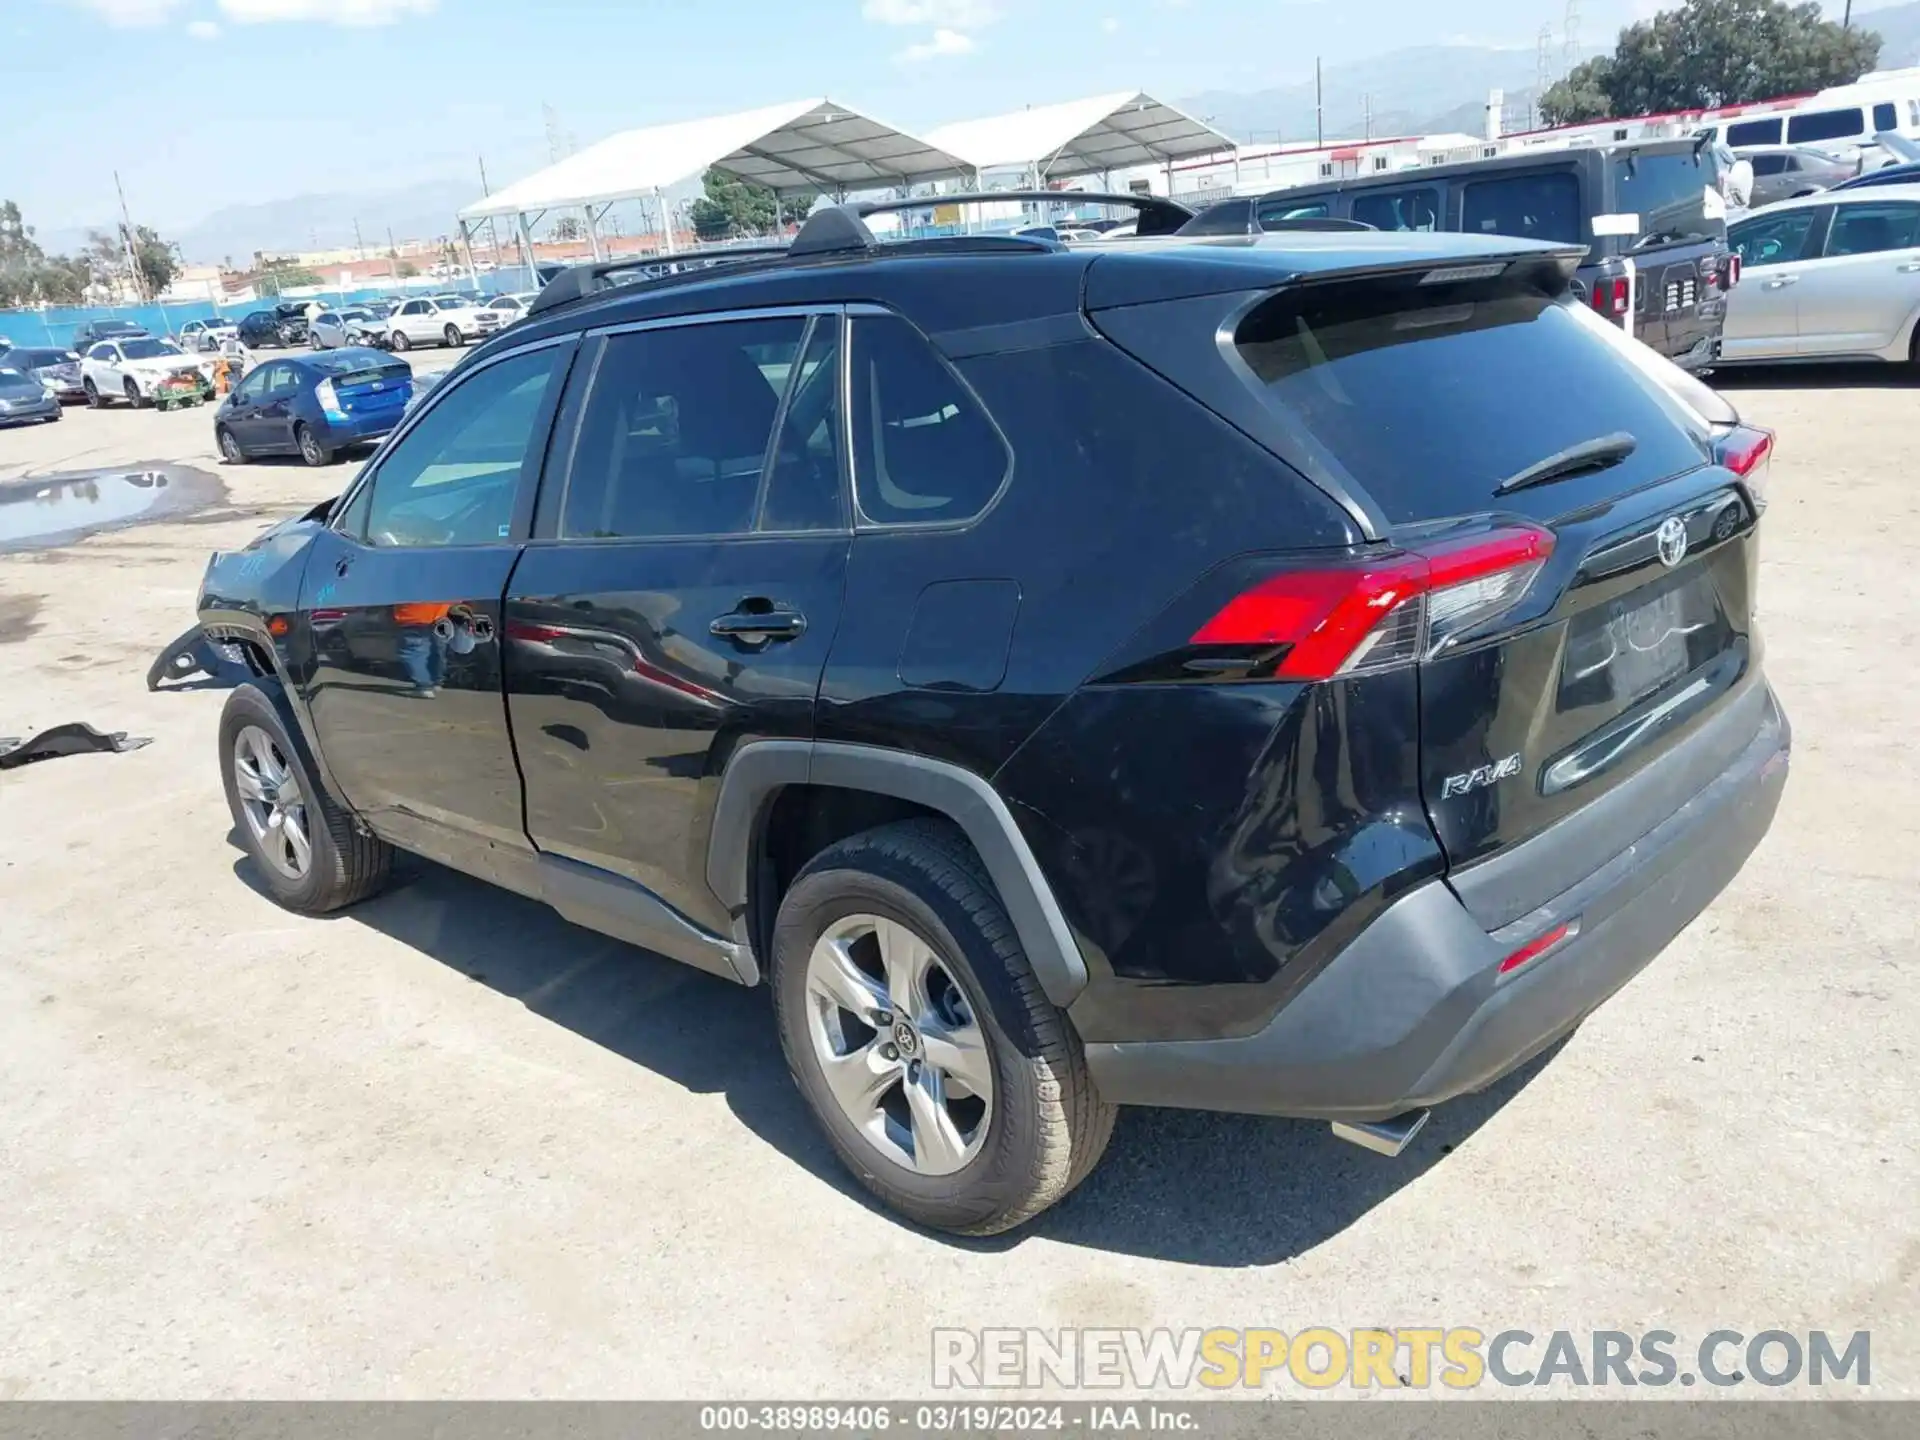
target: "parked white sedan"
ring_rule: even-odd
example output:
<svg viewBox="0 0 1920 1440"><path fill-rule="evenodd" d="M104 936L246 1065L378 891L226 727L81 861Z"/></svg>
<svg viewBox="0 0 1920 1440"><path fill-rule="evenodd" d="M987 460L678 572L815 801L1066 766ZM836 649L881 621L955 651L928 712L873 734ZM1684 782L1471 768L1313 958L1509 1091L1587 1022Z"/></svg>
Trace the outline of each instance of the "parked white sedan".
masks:
<svg viewBox="0 0 1920 1440"><path fill-rule="evenodd" d="M182 325L178 333L178 343L185 349L192 352L209 352L218 350L222 341L237 334L236 321L216 316L206 319L191 320Z"/></svg>
<svg viewBox="0 0 1920 1440"><path fill-rule="evenodd" d="M1721 352L1725 363L1830 359L1876 359L1920 363L1920 184L1837 190L1785 201L1757 210L1730 227L1727 242L1742 261L1742 277L1729 294Z"/></svg>
<svg viewBox="0 0 1920 1440"><path fill-rule="evenodd" d="M470 340L484 339L504 327L504 317L498 312L485 309L462 297L440 296L407 300L386 322L387 337L393 350L404 351L416 344L440 344L458 346Z"/></svg>
<svg viewBox="0 0 1920 1440"><path fill-rule="evenodd" d="M525 317L530 306L537 297L538 291L508 293L497 296L487 304L487 308L500 313L503 324L511 324Z"/></svg>
<svg viewBox="0 0 1920 1440"><path fill-rule="evenodd" d="M191 376L210 391L213 381L213 360L192 357L172 342L148 337L135 337L116 341L103 341L90 347L81 362L82 384L89 405L97 409L116 399L124 399L137 408L151 403L157 386L176 375Z"/></svg>

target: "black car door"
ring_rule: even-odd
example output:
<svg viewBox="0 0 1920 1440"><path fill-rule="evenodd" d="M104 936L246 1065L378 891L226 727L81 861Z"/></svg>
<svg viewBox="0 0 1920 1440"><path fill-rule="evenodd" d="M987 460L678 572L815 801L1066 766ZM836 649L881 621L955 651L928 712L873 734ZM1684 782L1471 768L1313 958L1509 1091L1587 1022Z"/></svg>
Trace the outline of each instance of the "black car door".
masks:
<svg viewBox="0 0 1920 1440"><path fill-rule="evenodd" d="M316 538L302 583L300 619L305 629L304 690L325 761L351 806L384 838L462 869L513 885L529 854L522 823L520 786L503 710L499 636L501 598L526 532L547 435L573 344L554 341L494 358L438 390L368 470L328 531Z"/></svg>
<svg viewBox="0 0 1920 1440"><path fill-rule="evenodd" d="M535 536L513 577L505 605L508 708L525 781L528 833L540 851L613 878L644 907L658 902L713 933L726 936L729 918L704 883L704 849L715 780L733 746L747 737L811 738L816 693L840 612L851 532L844 492L840 315L829 310L644 327L589 341L575 374L593 377L581 401L564 495L544 492Z"/></svg>
<svg viewBox="0 0 1920 1440"><path fill-rule="evenodd" d="M260 367L243 377L235 389L232 401L226 412L223 422L246 454L258 453L267 448L261 443L259 412L267 384L269 367Z"/></svg>

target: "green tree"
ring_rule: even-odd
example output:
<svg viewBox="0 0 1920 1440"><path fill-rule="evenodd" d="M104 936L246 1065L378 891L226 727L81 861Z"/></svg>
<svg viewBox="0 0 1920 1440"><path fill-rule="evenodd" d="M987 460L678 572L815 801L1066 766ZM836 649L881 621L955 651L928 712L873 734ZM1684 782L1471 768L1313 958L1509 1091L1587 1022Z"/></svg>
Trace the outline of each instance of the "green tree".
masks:
<svg viewBox="0 0 1920 1440"><path fill-rule="evenodd" d="M323 282L321 276L312 270L289 262L277 262L268 266L259 273L256 280L257 291L262 295L280 295L289 289L320 286Z"/></svg>
<svg viewBox="0 0 1920 1440"><path fill-rule="evenodd" d="M399 261L397 271L398 278L410 278L417 277L420 273L418 266L410 261Z"/></svg>
<svg viewBox="0 0 1920 1440"><path fill-rule="evenodd" d="M1539 104L1549 124L1565 124L1607 116L1694 109L1734 104L1850 83L1875 65L1882 40L1872 31L1845 28L1825 18L1818 3L1788 4L1781 0L1686 0L1686 4L1621 30L1614 53L1585 62L1543 93Z"/></svg>
<svg viewBox="0 0 1920 1440"><path fill-rule="evenodd" d="M183 267L177 246L161 239L150 226L136 226L132 233L132 248L141 294L150 299L166 290Z"/></svg>
<svg viewBox="0 0 1920 1440"><path fill-rule="evenodd" d="M793 225L802 222L818 199L812 195L778 198L773 191L715 170L708 170L703 180L704 195L693 202L688 215L698 236L707 241L772 233L780 224Z"/></svg>
<svg viewBox="0 0 1920 1440"><path fill-rule="evenodd" d="M563 215L552 223L548 231L550 239L559 242L575 242L585 237L584 226L580 218L572 215Z"/></svg>

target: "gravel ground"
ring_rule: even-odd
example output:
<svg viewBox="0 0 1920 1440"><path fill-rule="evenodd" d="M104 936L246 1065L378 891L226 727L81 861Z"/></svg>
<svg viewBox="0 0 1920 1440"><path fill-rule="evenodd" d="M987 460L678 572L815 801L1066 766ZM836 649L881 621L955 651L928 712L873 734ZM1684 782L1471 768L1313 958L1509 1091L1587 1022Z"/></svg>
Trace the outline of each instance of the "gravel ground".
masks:
<svg viewBox="0 0 1920 1440"><path fill-rule="evenodd" d="M353 466L217 465L206 412L72 412L57 426L0 433L0 480L146 461L200 468L224 481L226 499L198 516L103 534L62 549L0 557L0 732L24 734L67 719L154 737L137 753L75 757L0 775L0 1397L846 1396L927 1394L934 1326L1475 1326L1488 1331L1668 1327L1690 1344L1714 1329L1871 1330L1874 1395L1920 1395L1920 1122L1907 1098L1920 1056L1915 897L1920 891L1920 764L1912 738L1920 591L1912 584L1914 384L1890 370L1768 376L1736 387L1744 411L1780 432L1760 591L1771 675L1797 730L1794 774L1773 832L1732 888L1655 964L1554 1054L1488 1095L1447 1108L1399 1162L1366 1155L1308 1124L1154 1111L1127 1112L1103 1167L1061 1207L1013 1238L964 1244L914 1232L876 1212L835 1169L783 1071L766 999L569 926L541 907L430 866L381 899L325 921L286 915L256 891L230 835L213 749L220 690L148 694L142 676L157 648L188 624L205 555L339 489Z"/></svg>

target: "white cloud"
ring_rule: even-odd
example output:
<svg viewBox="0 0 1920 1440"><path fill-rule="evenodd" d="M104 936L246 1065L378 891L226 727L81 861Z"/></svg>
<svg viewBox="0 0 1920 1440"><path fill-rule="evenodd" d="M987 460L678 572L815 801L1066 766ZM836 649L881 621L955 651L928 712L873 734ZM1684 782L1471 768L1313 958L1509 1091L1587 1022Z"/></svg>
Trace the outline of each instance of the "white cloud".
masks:
<svg viewBox="0 0 1920 1440"><path fill-rule="evenodd" d="M997 0L864 0L862 11L865 18L876 23L893 26L930 26L960 32L982 28L1000 18L1001 10Z"/></svg>
<svg viewBox="0 0 1920 1440"><path fill-rule="evenodd" d="M1117 33L1121 28L1121 23L1119 19L1110 16L1102 19L1099 26L1103 32L1109 35Z"/></svg>
<svg viewBox="0 0 1920 1440"><path fill-rule="evenodd" d="M219 38L221 32L219 25L208 20L194 20L186 26L187 35L198 40L209 41Z"/></svg>
<svg viewBox="0 0 1920 1440"><path fill-rule="evenodd" d="M908 46L895 57L899 60L910 63L937 58L962 56L974 52L977 43L967 34L948 28L935 29L929 40Z"/></svg>
<svg viewBox="0 0 1920 1440"><path fill-rule="evenodd" d="M219 0L220 9L229 19L238 23L311 22L348 26L375 26L393 23L408 16L429 14L437 8L438 0Z"/></svg>
<svg viewBox="0 0 1920 1440"><path fill-rule="evenodd" d="M112 27L148 27L163 24L184 0L76 0L82 7L96 13Z"/></svg>

